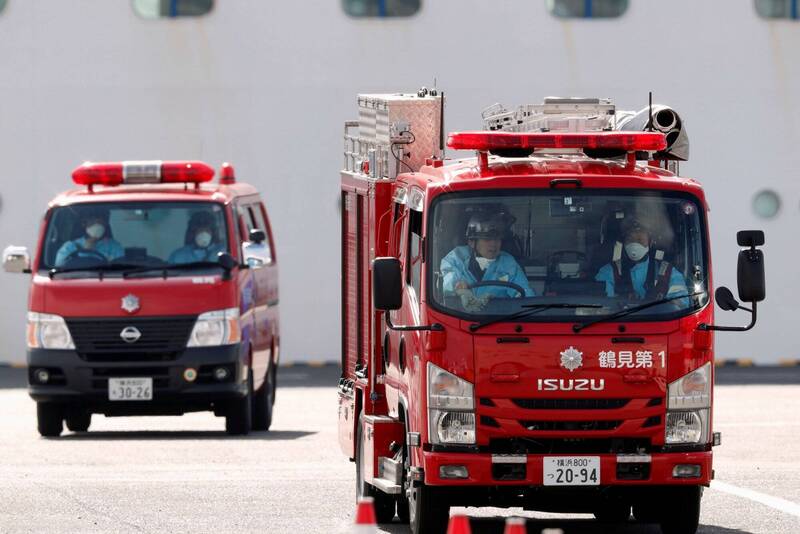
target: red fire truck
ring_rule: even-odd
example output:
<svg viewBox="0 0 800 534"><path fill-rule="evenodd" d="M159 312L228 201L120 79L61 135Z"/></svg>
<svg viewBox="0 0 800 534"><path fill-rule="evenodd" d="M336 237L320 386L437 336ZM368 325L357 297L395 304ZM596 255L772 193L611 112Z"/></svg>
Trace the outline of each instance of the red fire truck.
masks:
<svg viewBox="0 0 800 534"><path fill-rule="evenodd" d="M38 429L43 436L59 436L65 423L71 431L87 431L94 412L112 416L147 415L181 415L187 412L209 410L225 418L228 433L247 434L251 429L268 430L271 423L279 345L277 264L268 216L256 188L237 182L232 165L223 164L218 183L212 184L214 169L199 161L132 161L114 163L86 163L73 171L73 181L82 187L57 196L46 211L33 263L26 247L10 246L2 254L5 271L32 273L27 326L29 393L37 403Z"/></svg>
<svg viewBox="0 0 800 534"><path fill-rule="evenodd" d="M447 147L476 154L462 159L443 159L443 94L423 89L417 94L359 95L359 120L346 123L342 193L342 374L339 386L339 441L344 453L356 463L358 496L373 496L380 522L399 516L415 534L445 532L449 506L519 506L540 511L594 513L598 520L659 522L666 533L694 533L698 524L702 491L713 480L712 449L721 439L712 429L714 330L746 330L756 322L756 303L764 299L763 232L739 231L738 298L752 305L745 309L724 286L716 290L716 303L725 310L746 309L753 316L748 327L714 326L707 200L698 181L678 175L678 163L688 157L688 137L681 117L671 107L651 105L639 112L620 112L608 99L550 99L510 111L497 104L483 111L484 130L448 134Z"/></svg>

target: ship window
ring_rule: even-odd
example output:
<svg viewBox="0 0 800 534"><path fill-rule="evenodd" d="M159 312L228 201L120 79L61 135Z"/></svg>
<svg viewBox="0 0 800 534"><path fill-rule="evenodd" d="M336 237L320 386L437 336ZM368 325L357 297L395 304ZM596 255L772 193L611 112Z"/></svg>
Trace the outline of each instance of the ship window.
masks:
<svg viewBox="0 0 800 534"><path fill-rule="evenodd" d="M792 19L796 20L800 18L800 0L755 0L755 7L757 14L763 18L779 18Z"/></svg>
<svg viewBox="0 0 800 534"><path fill-rule="evenodd" d="M136 14L143 18L149 19L187 17L196 17L208 14L213 8L214 4L214 0L133 0L133 8Z"/></svg>
<svg viewBox="0 0 800 534"><path fill-rule="evenodd" d="M628 10L629 0L547 0L547 7L551 14L561 18L614 18L622 16Z"/></svg>
<svg viewBox="0 0 800 534"><path fill-rule="evenodd" d="M5 8L7 4L7 0L0 0L0 12L2 12Z"/></svg>
<svg viewBox="0 0 800 534"><path fill-rule="evenodd" d="M780 198L777 193L771 190L763 190L756 194L753 200L753 209L757 216L761 218L768 219L775 217L779 212L781 204Z"/></svg>
<svg viewBox="0 0 800 534"><path fill-rule="evenodd" d="M421 5L421 0L342 0L343 9L349 16L358 18L367 17L381 18L386 17L407 17L415 15L420 9Z"/></svg>

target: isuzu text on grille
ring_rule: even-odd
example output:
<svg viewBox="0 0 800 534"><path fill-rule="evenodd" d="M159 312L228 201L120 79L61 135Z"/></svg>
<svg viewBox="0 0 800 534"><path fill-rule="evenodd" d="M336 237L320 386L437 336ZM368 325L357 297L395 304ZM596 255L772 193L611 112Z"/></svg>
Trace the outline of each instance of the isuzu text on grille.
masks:
<svg viewBox="0 0 800 534"><path fill-rule="evenodd" d="M605 379L538 379L538 391L602 391L605 387Z"/></svg>

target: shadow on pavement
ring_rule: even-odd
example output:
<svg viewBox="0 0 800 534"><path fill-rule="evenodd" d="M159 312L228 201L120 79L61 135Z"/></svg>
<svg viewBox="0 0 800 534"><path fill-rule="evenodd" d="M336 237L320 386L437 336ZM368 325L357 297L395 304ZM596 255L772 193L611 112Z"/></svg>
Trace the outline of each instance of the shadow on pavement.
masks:
<svg viewBox="0 0 800 534"><path fill-rule="evenodd" d="M150 440L237 440L276 441L285 441L303 438L318 433L309 431L283 431L255 432L242 436L229 435L223 431L93 431L77 433L68 433L58 438L44 438L46 439L78 441Z"/></svg>
<svg viewBox="0 0 800 534"><path fill-rule="evenodd" d="M552 520L528 519L526 526L527 534L540 534L543 529L560 529L565 534L605 534L609 533L632 534L661 534L661 530L658 525L632 522L624 524L615 524L601 523L590 519ZM470 518L470 525L472 534L503 534L505 523L505 518ZM753 534L747 531L701 524L698 530L698 534ZM407 525L395 524L385 524L381 526L381 531L396 534L408 534L409 530Z"/></svg>

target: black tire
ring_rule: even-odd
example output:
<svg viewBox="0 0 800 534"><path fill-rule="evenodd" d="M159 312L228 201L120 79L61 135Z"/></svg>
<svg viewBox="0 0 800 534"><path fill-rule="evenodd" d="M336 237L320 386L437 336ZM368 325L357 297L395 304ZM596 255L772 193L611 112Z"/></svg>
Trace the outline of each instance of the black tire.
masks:
<svg viewBox="0 0 800 534"><path fill-rule="evenodd" d="M634 503L632 509L635 520L642 523L659 523L661 518L659 507L651 503Z"/></svg>
<svg viewBox="0 0 800 534"><path fill-rule="evenodd" d="M355 461L356 467L356 496L357 502L365 497L371 497L373 500L377 523L390 523L393 519L395 515L396 500L393 495L389 495L375 488L371 485L365 482L361 466L361 459L363 455L362 422L359 418L357 433L357 449Z"/></svg>
<svg viewBox="0 0 800 534"><path fill-rule="evenodd" d="M252 429L258 431L268 431L271 425L275 390L275 378L274 365L267 372L265 376L265 380L261 387L255 394L253 398L254 403L253 410L253 418Z"/></svg>
<svg viewBox="0 0 800 534"><path fill-rule="evenodd" d="M449 519L449 505L442 495L437 495L436 489L423 483L414 484L404 477L404 496L397 505L404 506L405 510L401 514L401 519L407 517L411 534L442 533L447 531ZM404 473L409 473L411 465L410 458L406 451L404 455Z"/></svg>
<svg viewBox="0 0 800 534"><path fill-rule="evenodd" d="M63 430L64 411L62 406L52 403L37 402L37 425L39 434L44 437L56 437L60 435Z"/></svg>
<svg viewBox="0 0 800 534"><path fill-rule="evenodd" d="M253 382L252 371L248 374L247 394L243 397L231 401L228 405L225 419L226 431L229 435L245 435L249 433L252 427Z"/></svg>
<svg viewBox="0 0 800 534"><path fill-rule="evenodd" d="M695 534L698 528L700 515L701 501L703 490L702 486L690 486L688 487L681 487L671 488L664 492L664 499L662 502L669 503L669 508L675 512L665 514L662 518L660 524L663 534Z"/></svg>
<svg viewBox="0 0 800 534"><path fill-rule="evenodd" d="M68 430L75 432L85 432L90 428L92 415L89 411L80 410L78 411L72 411L68 412L65 419Z"/></svg>
<svg viewBox="0 0 800 534"><path fill-rule="evenodd" d="M612 501L611 502L607 502L599 509L593 512L596 519L601 522L608 523L621 523L626 522L630 519L631 513L631 505L627 503Z"/></svg>

